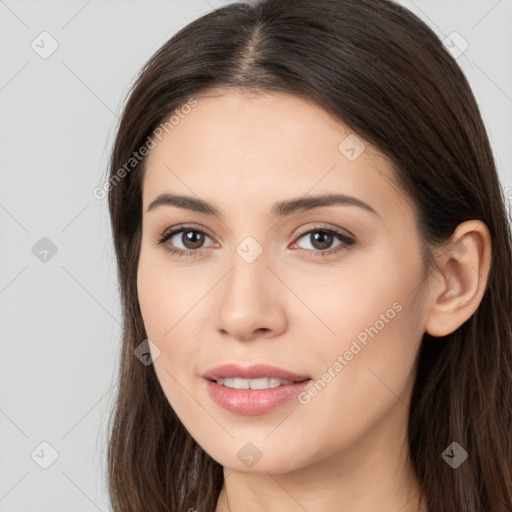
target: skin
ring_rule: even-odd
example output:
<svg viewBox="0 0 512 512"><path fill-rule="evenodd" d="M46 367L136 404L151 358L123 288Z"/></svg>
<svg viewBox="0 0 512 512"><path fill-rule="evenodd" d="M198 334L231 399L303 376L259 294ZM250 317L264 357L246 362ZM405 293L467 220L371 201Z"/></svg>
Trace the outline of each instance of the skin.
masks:
<svg viewBox="0 0 512 512"><path fill-rule="evenodd" d="M337 148L352 130L310 101L282 94L261 94L219 89L197 98L199 103L149 152L143 184L143 230L138 275L138 294L147 335L161 353L154 352L154 368L168 401L190 434L224 469L225 483L218 501L216 512L291 511L400 512L417 511L418 486L407 457L406 433L408 409L419 347L424 331L439 337L454 331L475 311L482 298L490 262L490 235L484 223L469 220L457 228L452 243L434 252L438 268L427 276L422 258L421 242L411 202L399 188L390 162L365 141L365 150L352 162ZM202 375L211 368L224 363L267 363L319 379L350 346L353 340L397 303L402 307L307 405L293 399L269 413L246 417L226 411L209 398ZM271 209L276 201L334 192L353 196L370 205L376 213L351 205L337 205L296 212L285 218L272 218ZM189 195L209 202L221 212L222 219L166 204L147 212L148 205L162 192ZM166 243L182 251L203 250L193 257L177 257L155 242L164 231L184 224L206 232L203 244L190 245L180 232ZM356 236L353 245L344 245L336 236L322 246L306 230L332 227ZM253 237L264 251L250 264L238 255L235 248L248 236ZM262 456L250 469L236 455L250 441ZM325 253L343 250L330 256L314 255L324 247Z"/></svg>

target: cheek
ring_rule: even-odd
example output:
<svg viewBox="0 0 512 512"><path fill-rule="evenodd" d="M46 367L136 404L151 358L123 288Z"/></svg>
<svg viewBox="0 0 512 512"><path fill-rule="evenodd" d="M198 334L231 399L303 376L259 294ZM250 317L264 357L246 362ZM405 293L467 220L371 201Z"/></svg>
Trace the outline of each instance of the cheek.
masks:
<svg viewBox="0 0 512 512"><path fill-rule="evenodd" d="M172 334L178 329L178 324L187 314L200 299L202 291L196 286L191 285L194 281L194 270L178 270L169 265L164 255L143 249L140 256L137 274L137 292L141 311L148 338L163 341L171 338Z"/></svg>
<svg viewBox="0 0 512 512"><path fill-rule="evenodd" d="M316 433L318 441L313 450L319 458L347 446L368 435L380 424L379 430L387 428L399 435L407 421L408 405L415 376L415 363L421 338L417 312L412 299L403 297L388 310L386 301L372 311L366 310L367 321L361 325L351 324L352 331L359 333L354 336L340 336L328 350L310 356L320 362L320 369L317 379L300 399L304 412L297 414L297 419L308 422L308 431ZM377 314L384 313L383 320Z"/></svg>
<svg viewBox="0 0 512 512"><path fill-rule="evenodd" d="M160 338L170 327L169 322L171 320L168 315L168 302L171 297L169 291L164 282L151 267L151 263L141 258L139 265L137 277L137 286L138 298L144 324L149 339L156 340Z"/></svg>
<svg viewBox="0 0 512 512"><path fill-rule="evenodd" d="M207 321L210 317L203 309L206 303L204 296L211 284L194 285L202 280L194 268L176 268L158 254L152 254L141 253L137 275L137 287L139 304L147 336L159 349L159 356L153 358L155 369L166 393L177 389L173 376L181 382L192 375L191 361L194 361L198 349L203 341Z"/></svg>
<svg viewBox="0 0 512 512"><path fill-rule="evenodd" d="M179 412L190 410L189 398L180 385L186 385L186 376L191 372L190 363L194 356L194 349L189 340L199 339L198 333L189 328L187 313L197 301L198 290L191 289L190 286L184 286L183 281L175 271L171 274L170 269L159 264L158 258L145 256L141 253L137 277L138 298L144 325L147 336L158 349L158 355L156 349L152 350L153 365L164 394L182 421L187 423L187 418L182 416Z"/></svg>
<svg viewBox="0 0 512 512"><path fill-rule="evenodd" d="M310 297L323 305L324 319L336 333L327 344L310 346L310 357L318 362L319 372L315 383L302 398L305 409L310 408L308 415L312 430L322 431L331 444L330 449L341 439L354 439L382 419L393 407L398 406L406 414L409 395L414 379L414 367L423 333L422 316L423 286L418 286L422 281L423 271L420 256L409 252L407 257L391 251L381 253L372 266L368 264L355 265L347 272L343 272L343 279L333 279L329 293L321 292ZM327 426L322 423L320 411L328 411L331 420Z"/></svg>
<svg viewBox="0 0 512 512"><path fill-rule="evenodd" d="M396 400L396 396L408 389L423 332L422 313L423 287L417 285L422 282L423 270L420 255L390 246L372 254L372 261L365 261L363 256L344 267L333 268L331 274L317 274L314 284L304 276L297 285L302 285L307 302L322 321L322 326L316 317L310 322L315 325L316 332L322 332L320 343L308 343L306 336L303 340L303 349L316 364L318 384L304 400L313 402L321 409L337 403L344 406L332 409L334 416L339 415L340 422L349 410L353 420L361 426L365 415L378 414ZM309 331L311 340L313 330L311 326ZM359 421L355 420L360 413Z"/></svg>
<svg viewBox="0 0 512 512"><path fill-rule="evenodd" d="M306 307L302 307L301 314L290 319L290 324L302 324L310 333L307 338L316 333L315 338L322 338L341 349L348 343L359 335L362 340L370 335L367 330L375 334L375 329L380 332L391 331L388 325L393 324L393 330L404 320L407 314L396 310L409 310L409 302L413 306L414 292L421 280L423 273L420 255L391 244L382 244L376 247L351 253L338 265L320 265L316 267L301 263L293 267L281 269L280 275ZM315 345L311 345L308 350L315 349Z"/></svg>

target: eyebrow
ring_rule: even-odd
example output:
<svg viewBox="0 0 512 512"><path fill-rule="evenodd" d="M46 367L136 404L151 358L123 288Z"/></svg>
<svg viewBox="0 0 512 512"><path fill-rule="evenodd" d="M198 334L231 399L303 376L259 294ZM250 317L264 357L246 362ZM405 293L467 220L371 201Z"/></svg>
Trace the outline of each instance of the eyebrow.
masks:
<svg viewBox="0 0 512 512"><path fill-rule="evenodd" d="M349 206L355 206L363 209L377 216L381 217L371 206L356 197L339 194L325 194L323 195L304 197L279 202L275 203L271 210L272 217L285 217L297 212L310 210L316 208L336 205ZM173 206L221 218L222 216L219 210L209 203L203 200L189 196L164 193L156 197L148 206L147 213L163 205Z"/></svg>

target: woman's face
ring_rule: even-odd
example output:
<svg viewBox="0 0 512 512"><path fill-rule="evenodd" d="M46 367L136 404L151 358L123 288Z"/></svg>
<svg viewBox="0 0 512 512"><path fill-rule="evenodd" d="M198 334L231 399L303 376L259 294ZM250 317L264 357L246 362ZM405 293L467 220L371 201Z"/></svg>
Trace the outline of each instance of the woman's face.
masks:
<svg viewBox="0 0 512 512"><path fill-rule="evenodd" d="M427 289L413 209L395 183L390 162L317 105L292 96L220 91L200 98L179 115L150 152L143 184L143 228L138 277L138 292L143 319L152 350L155 371L169 403L192 436L220 465L240 471L284 473L318 463L347 460L360 449L394 453L397 444L403 443L419 345L425 329ZM190 198L171 202L170 195ZM324 199L329 195L345 196L332 201Z"/></svg>

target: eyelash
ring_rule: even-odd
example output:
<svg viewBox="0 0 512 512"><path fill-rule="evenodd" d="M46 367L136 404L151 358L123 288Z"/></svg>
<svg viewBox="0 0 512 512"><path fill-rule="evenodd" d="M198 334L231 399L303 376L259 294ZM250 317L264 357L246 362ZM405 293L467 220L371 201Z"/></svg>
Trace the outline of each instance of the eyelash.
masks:
<svg viewBox="0 0 512 512"><path fill-rule="evenodd" d="M348 247L354 244L356 240L333 228L322 226L316 226L298 234L297 239L301 238L305 235L320 232L332 235L342 242L335 250L324 250L326 251L317 250L301 249L316 256L331 256L337 254ZM176 234L189 231L203 234L210 237L205 231L191 226L182 226L168 231L164 231L156 241L157 245L163 245ZM179 257L191 257L201 255L204 249L188 250L177 249L169 246L164 246L165 250L170 253Z"/></svg>

